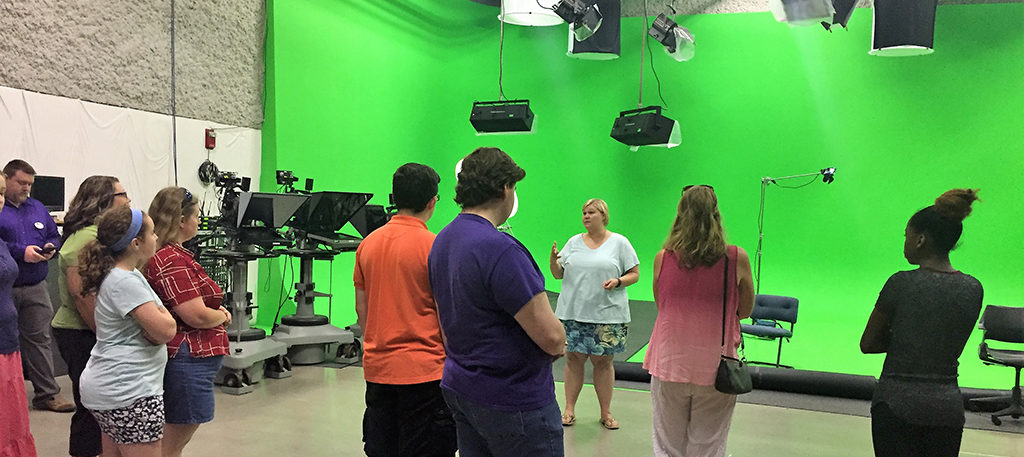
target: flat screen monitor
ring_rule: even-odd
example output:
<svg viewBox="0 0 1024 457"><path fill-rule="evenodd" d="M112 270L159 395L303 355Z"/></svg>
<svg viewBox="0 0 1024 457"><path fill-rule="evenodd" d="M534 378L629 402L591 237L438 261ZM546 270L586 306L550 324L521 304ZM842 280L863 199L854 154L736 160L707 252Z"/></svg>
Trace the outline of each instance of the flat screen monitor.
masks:
<svg viewBox="0 0 1024 457"><path fill-rule="evenodd" d="M239 195L238 214L235 227L240 228L253 227L282 228L295 213L309 198L305 195L252 192L244 192Z"/></svg>
<svg viewBox="0 0 1024 457"><path fill-rule="evenodd" d="M65 207L65 177L36 175L31 189L30 196L39 201L45 206L48 211L64 211Z"/></svg>
<svg viewBox="0 0 1024 457"><path fill-rule="evenodd" d="M309 195L309 199L297 212L294 219L288 225L295 229L322 236L332 236L337 232L359 211L363 208L372 196L372 193L339 192L316 192Z"/></svg>
<svg viewBox="0 0 1024 457"><path fill-rule="evenodd" d="M365 205L351 218L351 222L358 232L364 238L378 228L386 224L391 219L391 214L388 214L385 207L380 205Z"/></svg>

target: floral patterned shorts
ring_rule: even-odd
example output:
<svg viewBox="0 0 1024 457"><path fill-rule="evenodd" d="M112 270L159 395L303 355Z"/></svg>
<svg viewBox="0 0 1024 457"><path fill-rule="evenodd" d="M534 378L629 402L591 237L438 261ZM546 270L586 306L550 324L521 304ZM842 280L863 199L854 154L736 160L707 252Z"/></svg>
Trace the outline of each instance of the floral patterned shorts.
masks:
<svg viewBox="0 0 1024 457"><path fill-rule="evenodd" d="M164 404L162 395L141 398L127 407L110 410L90 410L103 433L107 434L116 444L135 444L155 442L162 439L164 420Z"/></svg>
<svg viewBox="0 0 1024 457"><path fill-rule="evenodd" d="M628 328L628 324L624 323L616 324L601 324L580 322L573 320L561 320L566 332L567 340L567 351L592 355L611 355L624 352Z"/></svg>

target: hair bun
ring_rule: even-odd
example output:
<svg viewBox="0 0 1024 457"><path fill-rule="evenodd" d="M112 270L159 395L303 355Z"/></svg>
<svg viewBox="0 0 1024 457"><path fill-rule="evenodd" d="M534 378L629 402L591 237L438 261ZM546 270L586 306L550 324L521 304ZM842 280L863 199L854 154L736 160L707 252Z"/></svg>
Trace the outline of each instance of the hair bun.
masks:
<svg viewBox="0 0 1024 457"><path fill-rule="evenodd" d="M974 201L979 200L977 194L981 189L952 189L939 196L935 201L935 207L938 212L948 217L961 221L965 219L970 214L972 210L971 206Z"/></svg>

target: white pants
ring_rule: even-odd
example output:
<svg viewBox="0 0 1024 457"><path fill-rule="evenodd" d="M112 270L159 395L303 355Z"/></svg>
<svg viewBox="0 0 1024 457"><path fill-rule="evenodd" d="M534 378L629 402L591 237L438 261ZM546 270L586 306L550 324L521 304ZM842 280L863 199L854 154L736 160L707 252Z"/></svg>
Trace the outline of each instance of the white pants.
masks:
<svg viewBox="0 0 1024 457"><path fill-rule="evenodd" d="M718 392L713 386L701 386L692 384L662 381L652 375L651 386L651 395L653 411L653 449L655 457L721 457L725 456L727 438L736 401L736 396Z"/></svg>

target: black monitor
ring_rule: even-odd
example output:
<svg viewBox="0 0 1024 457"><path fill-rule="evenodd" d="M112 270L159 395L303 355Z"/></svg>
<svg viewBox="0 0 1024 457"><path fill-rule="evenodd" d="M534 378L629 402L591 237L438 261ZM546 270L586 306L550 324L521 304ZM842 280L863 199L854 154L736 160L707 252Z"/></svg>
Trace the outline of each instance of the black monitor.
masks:
<svg viewBox="0 0 1024 457"><path fill-rule="evenodd" d="M385 207L381 205L364 205L351 219L352 224L360 234L364 238L378 228L382 227L390 220L391 216L387 211Z"/></svg>
<svg viewBox="0 0 1024 457"><path fill-rule="evenodd" d="M270 228L279 228L284 226L295 213L309 198L305 195L252 192L244 192L239 195L237 218L235 222L235 228L261 227Z"/></svg>
<svg viewBox="0 0 1024 457"><path fill-rule="evenodd" d="M309 195L309 200L297 211L294 219L288 224L292 228L312 234L327 237L332 237L359 211L363 208L373 195L372 193L339 192L316 192Z"/></svg>
<svg viewBox="0 0 1024 457"><path fill-rule="evenodd" d="M45 206L48 211L64 211L65 207L65 177L36 175L34 179L34 183L31 189L30 196L39 201Z"/></svg>

